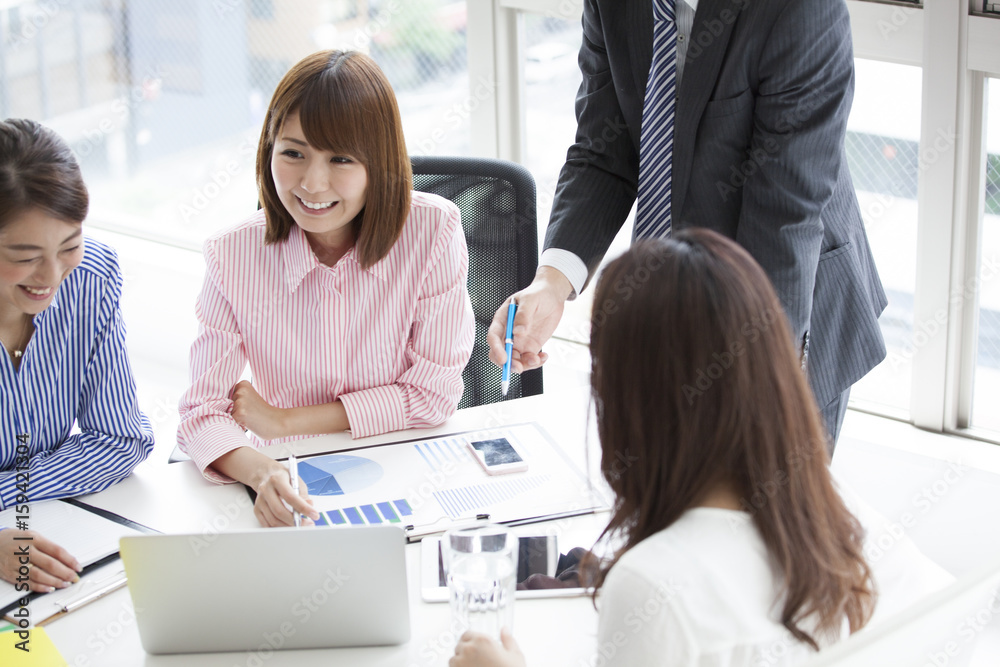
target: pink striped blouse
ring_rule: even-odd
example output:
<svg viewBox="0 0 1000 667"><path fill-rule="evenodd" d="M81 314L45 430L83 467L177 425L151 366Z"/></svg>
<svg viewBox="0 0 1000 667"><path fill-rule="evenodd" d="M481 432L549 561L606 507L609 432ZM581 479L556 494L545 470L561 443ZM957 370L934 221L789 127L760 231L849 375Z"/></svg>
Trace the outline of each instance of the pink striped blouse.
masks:
<svg viewBox="0 0 1000 667"><path fill-rule="evenodd" d="M451 202L434 195L413 191L410 214L399 239L386 257L365 271L356 260L353 248L331 268L318 262L303 231L294 225L287 242L264 246L265 222L263 212L207 241L204 252L208 270L196 307L201 329L191 349L191 386L180 400L179 442L210 481L233 481L208 466L221 455L248 443L247 436L231 417L231 392L249 362L255 390L270 404L284 408L328 403L338 399L344 404L355 439L394 430L438 425L453 414L463 391L462 372L470 357L476 329L467 289L468 255L459 211ZM250 433L250 443L257 447L280 441L264 441Z"/></svg>

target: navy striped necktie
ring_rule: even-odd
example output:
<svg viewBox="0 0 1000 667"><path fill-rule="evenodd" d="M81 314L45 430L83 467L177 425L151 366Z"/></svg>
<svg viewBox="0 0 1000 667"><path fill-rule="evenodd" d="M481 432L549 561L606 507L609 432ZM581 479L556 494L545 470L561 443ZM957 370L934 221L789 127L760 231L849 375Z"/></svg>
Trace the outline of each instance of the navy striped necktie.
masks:
<svg viewBox="0 0 1000 667"><path fill-rule="evenodd" d="M636 240L669 237L671 228L672 162L675 118L677 67L677 26L675 18L675 0L653 0L653 56L645 94L640 137L640 162L635 236Z"/></svg>

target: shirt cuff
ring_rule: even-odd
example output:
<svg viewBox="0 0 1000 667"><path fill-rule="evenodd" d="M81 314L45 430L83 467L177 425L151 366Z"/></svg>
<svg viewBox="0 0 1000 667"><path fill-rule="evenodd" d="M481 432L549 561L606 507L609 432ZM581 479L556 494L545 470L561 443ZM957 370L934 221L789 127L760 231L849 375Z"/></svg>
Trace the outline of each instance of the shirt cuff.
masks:
<svg viewBox="0 0 1000 667"><path fill-rule="evenodd" d="M348 417L352 438L361 438L407 428L407 421L400 389L393 385L385 385L338 396L344 406Z"/></svg>
<svg viewBox="0 0 1000 667"><path fill-rule="evenodd" d="M181 450L188 454L206 479L211 482L218 484L229 484L237 481L213 469L210 465L221 456L242 446L255 446L232 419L227 422L221 421L205 424L199 428L196 438L192 438L196 443L182 441Z"/></svg>
<svg viewBox="0 0 1000 667"><path fill-rule="evenodd" d="M574 291L567 299L572 300L582 291L588 276L587 268L582 259L570 251L558 248L548 248L542 252L539 262L539 266L548 266L559 270L570 282Z"/></svg>

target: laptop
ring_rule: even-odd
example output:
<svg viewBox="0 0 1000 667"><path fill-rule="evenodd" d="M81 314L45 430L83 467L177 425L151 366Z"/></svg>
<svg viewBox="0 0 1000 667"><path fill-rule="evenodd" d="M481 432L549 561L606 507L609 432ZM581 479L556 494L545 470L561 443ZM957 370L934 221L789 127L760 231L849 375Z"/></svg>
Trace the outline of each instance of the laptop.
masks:
<svg viewBox="0 0 1000 667"><path fill-rule="evenodd" d="M150 654L343 647L399 644L410 640L410 626L403 530L397 526L281 528L212 534L126 536L119 542L143 648Z"/></svg>

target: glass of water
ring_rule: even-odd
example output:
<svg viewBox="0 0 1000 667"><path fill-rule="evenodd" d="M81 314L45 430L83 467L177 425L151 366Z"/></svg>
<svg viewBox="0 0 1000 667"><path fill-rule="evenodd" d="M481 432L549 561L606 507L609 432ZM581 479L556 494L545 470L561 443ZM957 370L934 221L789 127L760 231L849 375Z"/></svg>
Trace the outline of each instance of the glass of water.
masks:
<svg viewBox="0 0 1000 667"><path fill-rule="evenodd" d="M501 526L487 524L479 526L452 530L445 533L441 546L454 628L485 633L499 640L501 627L513 630L513 610L518 560L518 537Z"/></svg>

